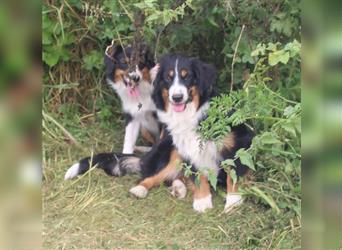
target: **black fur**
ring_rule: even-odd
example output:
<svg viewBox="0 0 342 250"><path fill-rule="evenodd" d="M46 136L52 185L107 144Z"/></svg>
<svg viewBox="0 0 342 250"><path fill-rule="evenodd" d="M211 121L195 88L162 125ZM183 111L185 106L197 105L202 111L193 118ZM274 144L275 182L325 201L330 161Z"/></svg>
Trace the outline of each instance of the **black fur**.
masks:
<svg viewBox="0 0 342 250"><path fill-rule="evenodd" d="M104 56L104 62L106 69L106 75L107 79L114 80L114 71L117 69L126 70L129 66L133 51L132 47L128 46L124 48L120 45L114 47L114 46L107 48L107 51ZM140 52L140 61L138 66L140 70L147 66L149 70L155 66L154 60L153 59L153 55L149 48L145 44Z"/></svg>
<svg viewBox="0 0 342 250"><path fill-rule="evenodd" d="M131 122L133 118L131 114L125 112L124 115L125 122L125 126L126 126Z"/></svg>
<svg viewBox="0 0 342 250"><path fill-rule="evenodd" d="M154 144L151 150L142 157L141 162L141 173L142 179L152 176L160 171L169 163L172 150L174 150L173 142L172 141L172 137L169 135L165 135L158 143Z"/></svg>
<svg viewBox="0 0 342 250"><path fill-rule="evenodd" d="M216 70L212 65L204 63L198 59L191 59L191 66L194 73L194 80L197 85L200 92L200 106L205 102L207 101L216 94L216 92L214 88L214 85L216 81L217 73L216 75Z"/></svg>
<svg viewBox="0 0 342 250"><path fill-rule="evenodd" d="M104 56L104 62L106 70L106 77L112 81L114 81L114 71L118 68L124 70L128 69L128 65L126 61L126 55L128 58L130 57L132 52L132 48L128 47L124 49L121 45L118 45L118 46L107 49L107 53Z"/></svg>
<svg viewBox="0 0 342 250"><path fill-rule="evenodd" d="M194 58L186 58L179 55L168 55L163 57L160 63L160 69L154 83L155 88L152 96L156 105L159 110L165 110L165 104L162 95L162 89L169 89L172 83L173 79L169 79L168 73L170 69L174 69L176 60L178 60L178 66L188 71L188 79L182 79L181 83L189 89L191 86L196 85L199 91L200 97L200 106L202 105L216 95L216 91L214 87L216 79L216 71L214 67L208 64L202 62L198 59ZM242 148L249 148L252 142L253 134L251 130L245 125L243 124L238 126L232 127L232 133L234 133L235 145L233 149L223 149L221 155L223 159L233 159L237 151ZM248 167L242 164L239 159L238 159L234 168L239 178L248 172ZM220 169L218 177L218 184L221 185L226 186L226 172L222 169ZM192 171L197 173L196 166L192 166ZM155 173L159 172L161 167L155 168ZM154 162L151 156L149 156L150 162ZM233 110L227 114L229 116L235 110ZM203 118L204 121L207 117L206 115ZM194 179L193 175L190 179ZM159 159L156 156L156 161ZM147 170L147 167L143 168ZM170 141L172 141L171 137Z"/></svg>
<svg viewBox="0 0 342 250"><path fill-rule="evenodd" d="M90 168L96 166L96 168L101 169L108 175L113 176L122 176L128 174L136 173L140 172L140 168L139 159L133 155L129 154L113 153L101 153L90 157L86 157L79 161L78 175L82 175L86 173ZM134 166L130 165L133 159L135 162Z"/></svg>
<svg viewBox="0 0 342 250"><path fill-rule="evenodd" d="M178 60L178 67L187 70L188 74L186 78L182 80L182 84L189 88L192 86L197 86L199 90L200 98L200 106L210 98L214 96L216 92L214 88L214 84L216 81L216 69L212 65L204 63L196 58L188 58L175 54L167 55L162 58L160 62L160 68L158 73L154 82L154 91L152 95L152 98L156 105L158 109L165 110L165 104L162 95L162 89L169 89L172 83L173 79L169 79L167 74L170 69L174 69L175 65L175 61Z"/></svg>

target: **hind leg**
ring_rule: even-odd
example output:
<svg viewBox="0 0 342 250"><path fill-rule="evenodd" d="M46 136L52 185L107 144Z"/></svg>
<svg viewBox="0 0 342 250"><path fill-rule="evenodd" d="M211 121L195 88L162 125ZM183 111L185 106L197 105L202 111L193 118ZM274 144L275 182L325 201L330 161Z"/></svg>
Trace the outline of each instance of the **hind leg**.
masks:
<svg viewBox="0 0 342 250"><path fill-rule="evenodd" d="M181 171L177 167L180 162L180 158L176 150L172 150L174 151L171 151L170 159L166 166L161 170L154 175L146 178L141 181L138 185L130 189L130 193L139 198L144 198L147 196L148 192L151 188L160 184L166 180L172 180L176 179L176 178L180 172Z"/></svg>

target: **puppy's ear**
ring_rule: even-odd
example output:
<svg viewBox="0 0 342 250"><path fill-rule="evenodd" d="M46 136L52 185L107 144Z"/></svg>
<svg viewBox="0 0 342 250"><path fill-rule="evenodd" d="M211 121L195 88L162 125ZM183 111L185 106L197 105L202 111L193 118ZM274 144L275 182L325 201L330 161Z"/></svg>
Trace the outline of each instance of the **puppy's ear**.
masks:
<svg viewBox="0 0 342 250"><path fill-rule="evenodd" d="M150 73L151 83L153 84L156 79L158 73L160 68L160 64L158 62L154 67L150 69Z"/></svg>
<svg viewBox="0 0 342 250"><path fill-rule="evenodd" d="M165 110L165 103L163 98L162 89L162 69L161 69L158 64L158 71L154 81L153 82L154 87L152 95L152 99L154 102L157 108L157 109L164 110Z"/></svg>
<svg viewBox="0 0 342 250"><path fill-rule="evenodd" d="M114 77L114 73L116 61L115 56L118 52L119 53L123 51L123 47L121 45L115 46L113 42L112 43L112 44L106 48L105 54L104 57L104 62L106 70L106 77L113 81Z"/></svg>
<svg viewBox="0 0 342 250"><path fill-rule="evenodd" d="M216 76L217 76L215 67L209 64L204 63L195 57L191 62L195 75L195 80L198 85L200 96L204 98L208 98L214 95L214 85L216 81Z"/></svg>
<svg viewBox="0 0 342 250"><path fill-rule="evenodd" d="M144 51L145 49L144 57L145 63L148 69L150 69L154 67L155 66L154 57L152 52L149 47L145 45Z"/></svg>

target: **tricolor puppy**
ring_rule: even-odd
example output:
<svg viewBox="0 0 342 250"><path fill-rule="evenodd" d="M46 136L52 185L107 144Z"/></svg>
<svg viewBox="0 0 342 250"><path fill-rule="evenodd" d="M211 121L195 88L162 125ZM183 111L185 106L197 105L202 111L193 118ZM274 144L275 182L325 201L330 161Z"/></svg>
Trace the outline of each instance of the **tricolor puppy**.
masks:
<svg viewBox="0 0 342 250"><path fill-rule="evenodd" d="M136 142L140 131L143 138L152 144L159 138L160 132L160 125L156 118L156 107L151 97L153 90L152 79L155 78L158 66L155 66L151 52L146 46L142 46L141 51L135 51L129 46L124 48L120 45L116 46L113 43L106 48L104 60L106 71L106 76L108 84L114 89L121 99L122 107L126 122L125 129L124 142L122 154L110 153L104 153L93 156L92 165L97 164L97 167L104 169L107 174L118 176L128 172L139 172L135 165L131 166L132 160L127 160L127 155L133 154ZM86 157L68 169L65 175L65 179L71 179L78 175L86 172L89 168L92 157ZM137 64L133 64L132 56L137 56L141 59ZM137 160L133 159L133 164Z"/></svg>
<svg viewBox="0 0 342 250"><path fill-rule="evenodd" d="M155 66L152 55L147 47L143 47L142 51L138 52L140 60L137 65L132 65L132 55L134 52L131 47L124 48L121 46L110 45L106 50L105 57L105 61L107 81L112 88L116 91L120 98L122 103L122 108L126 118L126 123L123 150L123 154L132 154L140 131L145 139L152 143L159 137L160 129L155 114L156 109L151 97L153 89L151 77L153 77L153 72L149 72Z"/></svg>
<svg viewBox="0 0 342 250"><path fill-rule="evenodd" d="M198 129L200 122L206 119L206 114L210 106L210 100L214 95L214 84L216 80L216 73L213 67L198 60L177 55L168 55L161 60L159 71L154 82L153 99L157 108L158 119L165 124L170 138L169 139L173 145L168 147L169 154L166 154L167 163L151 172L151 166L142 167L142 171L144 176L144 169L149 170L149 174L136 186L129 191L140 198L147 196L149 189L166 179L178 178L182 173L179 167L180 161L185 161L192 166L193 171L201 171L199 187L192 182L191 186L194 194L193 207L197 212L203 212L207 209L212 208L212 198L207 176L209 169L218 175L219 183L227 184L227 192L225 208L226 213L234 207L242 203L242 198L238 191L238 185L233 183L230 177L220 167L220 163L227 158L233 159L237 150L250 147L253 135L251 131L244 125L240 125L232 128L230 133L225 136L221 144L217 145L212 141L201 141ZM242 176L247 172L248 168L237 159L235 169L238 176ZM153 156L153 150L150 153L150 160L143 163L155 162L151 159L155 157L161 162L160 155L156 154ZM157 148L154 151L161 152Z"/></svg>

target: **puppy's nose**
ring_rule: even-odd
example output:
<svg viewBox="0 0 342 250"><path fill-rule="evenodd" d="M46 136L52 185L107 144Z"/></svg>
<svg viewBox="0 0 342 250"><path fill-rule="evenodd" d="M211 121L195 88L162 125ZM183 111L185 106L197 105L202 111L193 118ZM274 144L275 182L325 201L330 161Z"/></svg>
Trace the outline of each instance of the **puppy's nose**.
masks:
<svg viewBox="0 0 342 250"><path fill-rule="evenodd" d="M136 82L136 83L140 81L140 76L134 72L130 72L132 73L129 73L129 76L132 81Z"/></svg>
<svg viewBox="0 0 342 250"><path fill-rule="evenodd" d="M183 94L176 94L172 95L172 100L176 103L178 103L182 101L183 99Z"/></svg>
<svg viewBox="0 0 342 250"><path fill-rule="evenodd" d="M133 81L138 82L140 81L140 77L137 75L133 75L132 78Z"/></svg>

